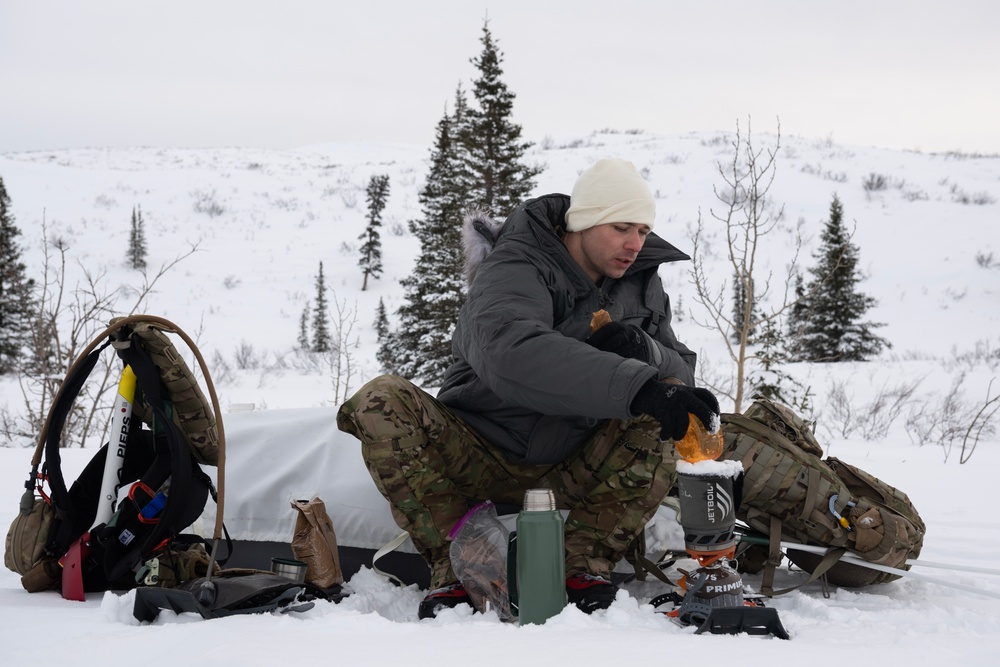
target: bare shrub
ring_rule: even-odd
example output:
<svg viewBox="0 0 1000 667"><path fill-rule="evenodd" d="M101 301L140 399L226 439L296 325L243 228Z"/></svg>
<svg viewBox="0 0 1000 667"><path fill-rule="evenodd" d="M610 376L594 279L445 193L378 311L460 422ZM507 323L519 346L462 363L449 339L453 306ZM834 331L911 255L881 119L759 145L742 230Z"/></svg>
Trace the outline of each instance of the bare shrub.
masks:
<svg viewBox="0 0 1000 667"><path fill-rule="evenodd" d="M780 123L773 147L757 148L748 124L746 136L742 135L738 124L732 139L732 156L716 165L722 184L714 188L714 193L721 207L710 210L711 221L706 224L700 213L691 236L693 258L689 279L695 290L695 299L703 308L703 316L691 314L695 323L706 329L715 331L724 339L729 357L734 365L735 379L721 383L708 383L702 370L701 381L718 394L733 399L733 412L740 412L752 381L749 371L757 361L763 361L760 353L751 348L754 332L779 324L782 314L794 304L789 292L795 284L798 255L803 243L799 231L783 223L783 207L772 204L770 192L776 173L776 162L781 143ZM768 241L767 236L775 231L788 233L794 246L783 270L785 275L775 282L779 286L767 312L760 307L771 294L773 272L758 258L758 252ZM720 249L728 263L727 267L746 300L741 313L734 313L728 298L730 288L711 279L706 261L713 258L712 238L716 234L721 237ZM717 232L710 231L708 225L717 228Z"/></svg>
<svg viewBox="0 0 1000 667"><path fill-rule="evenodd" d="M226 358L217 350L215 350L212 357L213 379L215 384L220 386L231 383L235 378L232 366Z"/></svg>
<svg viewBox="0 0 1000 667"><path fill-rule="evenodd" d="M892 425L914 401L914 395L922 380L918 380L893 386L883 385L870 402L859 406L854 400L853 392L848 391L849 381L835 381L831 383L828 391L826 420L823 426L833 435L847 438L857 433L867 441L881 440L886 437Z"/></svg>
<svg viewBox="0 0 1000 667"><path fill-rule="evenodd" d="M996 430L993 420L1000 407L1000 395L992 396L992 388L995 377L990 383L987 389L986 399L976 412L963 437L959 460L961 464L966 463L975 451L980 439L984 435L993 435Z"/></svg>
<svg viewBox="0 0 1000 667"><path fill-rule="evenodd" d="M80 263L83 279L71 287L67 273L70 245L64 238L48 236L48 226L42 219L42 265L29 328L29 356L16 373L23 400L22 412L14 418L4 418L4 435L11 440L36 439L68 369L97 334L105 328L112 317L133 315L145 309L147 300L159 280L182 260L197 251L197 246L161 265L157 273L151 275L144 267L140 273L142 283L131 288L111 291L105 288L104 272L94 272ZM113 385L114 357L106 354L91 373L89 381L84 384L64 427L63 445L70 446L73 441L84 447L89 437L98 436L103 443L110 423L100 416L110 414L111 401L107 392Z"/></svg>
<svg viewBox="0 0 1000 667"><path fill-rule="evenodd" d="M113 208L119 204L114 198L108 195L103 194L99 194L95 199L94 203L96 207L108 209Z"/></svg>
<svg viewBox="0 0 1000 667"><path fill-rule="evenodd" d="M193 206L194 211L198 213L204 213L213 218L220 216L225 212L224 206L218 201L216 191L213 189L209 191L199 190L195 190L190 193L194 201Z"/></svg>
<svg viewBox="0 0 1000 667"><path fill-rule="evenodd" d="M929 195L923 190L912 188L907 188L903 187L901 191L901 196L907 201L913 202L916 201L925 201L929 200Z"/></svg>
<svg viewBox="0 0 1000 667"><path fill-rule="evenodd" d="M992 251L988 253L981 251L977 251L975 258L976 264L982 268L991 269L995 269L1000 268L1000 263L994 258L994 254Z"/></svg>
<svg viewBox="0 0 1000 667"><path fill-rule="evenodd" d="M327 363L331 377L332 386L334 391L334 403L338 404L347 398L352 387L352 382L357 371L354 352L360 345L359 337L355 335L352 341L352 332L357 323L357 303L352 307L348 307L345 301L339 300L334 290L332 302L335 310L332 319L332 326L333 344L329 353Z"/></svg>
<svg viewBox="0 0 1000 667"><path fill-rule="evenodd" d="M952 184L950 188L950 194L953 202L965 205L990 205L996 203L996 199L988 192L982 191L970 194L956 184Z"/></svg>
<svg viewBox="0 0 1000 667"><path fill-rule="evenodd" d="M800 169L801 172L819 177L833 182L844 183L848 181L848 176L846 172L842 171L835 172L828 169L824 170L821 164L816 165L808 164L803 165Z"/></svg>
<svg viewBox="0 0 1000 667"><path fill-rule="evenodd" d="M891 426L912 401L915 393L922 380L917 380L891 387L882 386L873 400L865 407L860 416L859 429L865 440L871 441L885 438Z"/></svg>
<svg viewBox="0 0 1000 667"><path fill-rule="evenodd" d="M1000 396L992 396L993 380L988 386L986 399L981 403L966 400L962 389L965 379L965 372L957 376L946 394L942 397L932 394L913 406L906 421L906 429L910 440L921 446L929 444L941 447L946 463L957 444L959 448L959 463L967 463L981 438L996 433L995 417L1000 406Z"/></svg>
<svg viewBox="0 0 1000 667"><path fill-rule="evenodd" d="M959 350L956 346L951 349L947 365L951 368L963 368L970 371L978 368L987 367L995 372L1000 366L1000 348L992 341L988 339L979 339L971 349Z"/></svg>
<svg viewBox="0 0 1000 667"><path fill-rule="evenodd" d="M726 133L720 133L708 139L702 139L700 143L702 146L709 147L716 147L728 144L731 141Z"/></svg>
<svg viewBox="0 0 1000 667"><path fill-rule="evenodd" d="M828 420L824 419L822 426L833 435L847 438L855 431L857 420L853 403L846 390L846 384L841 382L831 384L828 392L826 408L829 414L824 413L824 417L828 416Z"/></svg>
<svg viewBox="0 0 1000 667"><path fill-rule="evenodd" d="M253 345L242 339L234 352L233 359L238 370L254 370L258 369L263 365L263 361L260 355L255 350Z"/></svg>
<svg viewBox="0 0 1000 667"><path fill-rule="evenodd" d="M299 207L298 199L293 197L294 198L281 198L275 199L270 203L276 208L285 211L296 211Z"/></svg>
<svg viewBox="0 0 1000 667"><path fill-rule="evenodd" d="M866 193L872 193L886 190L889 186L889 180L887 176L873 172L872 172L862 180L862 187Z"/></svg>

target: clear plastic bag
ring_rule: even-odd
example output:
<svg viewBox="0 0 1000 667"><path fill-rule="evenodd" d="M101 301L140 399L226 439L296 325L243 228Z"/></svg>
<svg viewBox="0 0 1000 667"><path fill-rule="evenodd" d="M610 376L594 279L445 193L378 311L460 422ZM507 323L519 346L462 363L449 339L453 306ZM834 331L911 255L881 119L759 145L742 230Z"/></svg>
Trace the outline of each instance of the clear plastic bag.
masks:
<svg viewBox="0 0 1000 667"><path fill-rule="evenodd" d="M502 621L514 621L515 617L512 612L508 595L507 570L508 531L499 520L495 507L491 501L486 501L474 507L456 524L451 533L450 557L453 569L468 593L475 607L482 611L493 609Z"/></svg>

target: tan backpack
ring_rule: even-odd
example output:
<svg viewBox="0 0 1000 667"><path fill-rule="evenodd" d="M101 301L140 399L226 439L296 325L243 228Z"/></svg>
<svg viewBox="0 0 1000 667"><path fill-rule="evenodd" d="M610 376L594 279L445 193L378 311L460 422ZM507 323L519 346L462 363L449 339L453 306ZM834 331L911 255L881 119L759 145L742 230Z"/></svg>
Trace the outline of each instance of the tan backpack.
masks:
<svg viewBox="0 0 1000 667"><path fill-rule="evenodd" d="M780 541L784 539L804 544L832 548L826 557L788 548L788 559L813 575L809 582L825 574L828 582L842 586L861 586L895 580L899 576L837 561L847 551L871 563L909 570L906 560L919 556L926 525L905 493L862 470L833 457L822 459L823 451L806 422L788 407L760 398L743 415L725 414L721 417L726 441L723 458L741 462L743 467L742 502L736 518L768 537L769 545L764 566L763 594L776 595L798 587L775 591L773 587L774 569L781 562Z"/></svg>

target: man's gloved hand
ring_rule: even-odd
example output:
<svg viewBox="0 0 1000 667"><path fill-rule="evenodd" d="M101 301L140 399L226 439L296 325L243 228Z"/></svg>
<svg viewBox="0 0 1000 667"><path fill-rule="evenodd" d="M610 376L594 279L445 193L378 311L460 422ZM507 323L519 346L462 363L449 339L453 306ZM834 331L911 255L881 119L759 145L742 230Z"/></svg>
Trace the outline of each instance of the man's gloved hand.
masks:
<svg viewBox="0 0 1000 667"><path fill-rule="evenodd" d="M628 325L613 321L604 325L588 337L585 342L602 351L615 353L622 357L636 359L649 363L650 355L646 336L643 331L634 325Z"/></svg>
<svg viewBox="0 0 1000 667"><path fill-rule="evenodd" d="M682 385L668 384L651 379L642 386L632 401L631 406L632 411L648 415L658 420L661 425L660 439L681 440L689 427L689 413L697 416L708 429L718 426L720 410L718 401L710 391L702 388L693 388Z"/></svg>

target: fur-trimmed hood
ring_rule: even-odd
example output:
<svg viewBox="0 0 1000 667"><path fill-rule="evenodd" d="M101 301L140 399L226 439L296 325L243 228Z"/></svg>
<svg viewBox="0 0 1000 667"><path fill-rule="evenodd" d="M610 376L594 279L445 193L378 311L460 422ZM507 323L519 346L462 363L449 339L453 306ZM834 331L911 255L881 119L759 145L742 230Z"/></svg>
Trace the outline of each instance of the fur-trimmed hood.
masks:
<svg viewBox="0 0 1000 667"><path fill-rule="evenodd" d="M503 223L494 219L484 210L474 210L467 213L463 221L462 236L464 261L463 266L467 285L471 285L481 263L492 250L499 236Z"/></svg>

